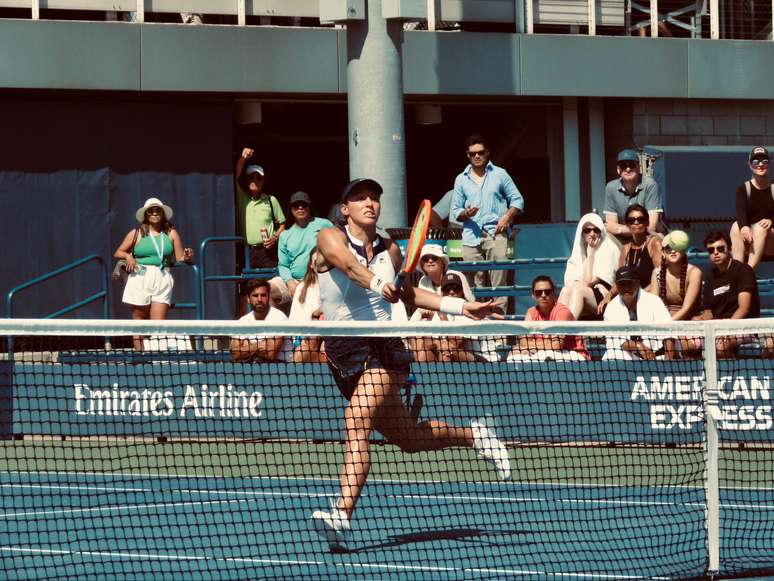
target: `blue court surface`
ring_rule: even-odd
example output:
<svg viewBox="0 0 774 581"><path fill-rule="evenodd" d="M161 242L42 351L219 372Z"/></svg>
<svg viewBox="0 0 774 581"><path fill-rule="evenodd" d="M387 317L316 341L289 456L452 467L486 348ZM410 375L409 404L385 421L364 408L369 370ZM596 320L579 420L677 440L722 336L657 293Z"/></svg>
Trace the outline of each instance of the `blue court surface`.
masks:
<svg viewBox="0 0 774 581"><path fill-rule="evenodd" d="M338 489L335 479L269 477L236 478L52 472L0 472L0 552L3 572L17 579L65 578L220 579L271 578L459 579L542 578L583 579L670 578L702 575L706 562L706 535L704 529L704 492L701 488L550 484L507 482L476 483L369 481L353 521L353 533L348 553L334 553L314 534L309 516L314 509L325 508ZM774 538L774 489L721 490L722 561L736 568L743 557L747 565L770 561Z"/></svg>

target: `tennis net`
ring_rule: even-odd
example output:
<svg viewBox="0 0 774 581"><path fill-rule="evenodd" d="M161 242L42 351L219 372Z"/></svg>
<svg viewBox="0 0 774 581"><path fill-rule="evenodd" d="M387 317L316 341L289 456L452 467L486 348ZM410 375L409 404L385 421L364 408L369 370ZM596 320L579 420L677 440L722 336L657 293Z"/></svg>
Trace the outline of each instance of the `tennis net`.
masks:
<svg viewBox="0 0 774 581"><path fill-rule="evenodd" d="M550 578L640 578L681 579L774 573L774 429L771 406L772 320L624 326L590 323L449 322L246 326L233 322L0 320L3 354L0 363L0 578L28 579L105 578L142 579L349 578L388 579ZM376 358L391 374L366 371L368 390L348 381ZM366 479L363 431L371 418L376 430L369 434L370 470L361 495L354 481ZM350 520L341 516L359 495ZM339 482L344 465L350 466L345 486ZM355 389L350 405L341 394ZM323 351L337 364L324 363Z"/></svg>

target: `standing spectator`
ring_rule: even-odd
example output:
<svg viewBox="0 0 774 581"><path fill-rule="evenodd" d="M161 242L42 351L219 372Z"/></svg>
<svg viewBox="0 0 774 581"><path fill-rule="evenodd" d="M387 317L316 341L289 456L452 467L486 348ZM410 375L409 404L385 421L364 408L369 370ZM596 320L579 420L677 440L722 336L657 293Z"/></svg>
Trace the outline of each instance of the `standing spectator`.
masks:
<svg viewBox="0 0 774 581"><path fill-rule="evenodd" d="M487 140L482 135L471 135L465 142L469 164L455 180L454 187L455 194L451 203L450 215L463 224L463 259L467 261L482 260L506 260L508 241L512 232L511 226L517 215L524 211L524 199L507 172L490 161L490 151ZM510 270L496 270L488 273L481 271L468 274L468 281L475 286L502 286L510 284ZM507 306L507 297L499 297L495 302L503 313Z"/></svg>
<svg viewBox="0 0 774 581"><path fill-rule="evenodd" d="M621 293L613 300L605 311L604 321L616 323L634 321L644 323L666 323L672 320L666 307L659 297L641 289L639 273L628 266L623 266L616 271L616 285ZM676 354L674 338L661 340L637 335L629 337L607 337L607 351L602 359L654 360L662 347L667 360L675 358Z"/></svg>
<svg viewBox="0 0 774 581"><path fill-rule="evenodd" d="M151 196L136 212L135 216L140 225L128 232L115 252L113 257L126 260L126 269L129 274L124 291L122 301L131 307L133 319L150 319L157 320L166 319L171 300L174 281L168 267L177 261L191 262L193 255L192 248L184 248L180 236L171 221L173 214L172 208L164 204L157 198ZM141 337L134 337L134 348L139 351L143 350L143 342Z"/></svg>
<svg viewBox="0 0 774 581"><path fill-rule="evenodd" d="M323 319L318 278L316 270L317 251L314 247L310 253L306 272L294 295L289 317L290 322L297 323L308 323ZM306 362L317 362L322 363L326 362L322 338L317 336L296 337L297 346L293 354L293 362L299 363Z"/></svg>
<svg viewBox="0 0 774 581"><path fill-rule="evenodd" d="M258 361L292 361L292 342L289 338L281 336L275 337L266 337L245 335L236 337L231 340L231 351L233 360L237 362ZM272 323L285 322L287 318L284 313L271 306L270 291L270 285L268 281L260 279L251 279L247 285L248 299L252 310L240 318L240 323L257 327L259 322L263 321Z"/></svg>
<svg viewBox="0 0 774 581"><path fill-rule="evenodd" d="M583 216L577 226L571 255L568 261L564 277L564 286L559 297L559 303L567 306L576 320L583 315L596 315L598 306L607 296L614 283L615 272L618 266L620 255L620 249L607 233L600 217L595 213L590 213Z"/></svg>
<svg viewBox="0 0 774 581"><path fill-rule="evenodd" d="M508 361L521 361L525 360L544 361L554 360L565 361L588 361L590 357L584 346L582 338L578 336L566 335L523 335L508 356ZM539 275L532 282L532 293L536 304L529 308L525 317L525 321L576 321L575 316L566 306L557 300L555 287L552 279L548 276Z"/></svg>
<svg viewBox="0 0 774 581"><path fill-rule="evenodd" d="M623 247L619 257L619 266L625 266L637 275L640 283L640 287L647 290L651 282L653 270L660 267L662 255L661 237L656 234L649 234L646 228L648 217L646 209L637 203L628 208L625 215L625 220L630 232L631 238ZM618 293L619 289L614 285L607 297L599 305L598 312L603 312L607 305Z"/></svg>
<svg viewBox="0 0 774 581"><path fill-rule="evenodd" d="M631 149L625 149L619 152L617 159L617 172L619 177L607 183L605 190L605 226L608 233L614 236L622 243L629 241L632 235L628 225L623 222L628 208L634 204L639 204L645 208L648 218L647 226L650 233L657 233L663 208L662 200L658 189L658 185L652 178L642 175L640 162L638 153Z"/></svg>
<svg viewBox="0 0 774 581"><path fill-rule="evenodd" d="M766 147L756 146L750 153L748 161L752 174L751 179L738 187L736 191L736 207L737 221L731 226L731 234L733 259L744 263L746 252L749 248L749 256L747 262L754 270L765 255L774 255L774 230L771 225L774 218L774 187L769 175L771 159Z"/></svg>
<svg viewBox="0 0 774 581"><path fill-rule="evenodd" d="M245 147L236 165L235 174L237 179L238 213L240 235L244 236L250 248L250 268L274 268L278 265L277 240L285 228L285 217L278 201L274 196L264 192L265 180L265 171L262 166L254 164L249 165L244 169L245 163L253 156L254 150Z"/></svg>
<svg viewBox="0 0 774 581"><path fill-rule="evenodd" d="M755 273L750 266L732 258L730 237L725 232L715 231L707 235L704 244L709 254L713 267L705 279L703 297L703 311L699 318L706 320L715 319L735 319L756 318L760 316L760 300ZM725 358L734 357L740 345L746 337L734 336L717 337L716 345L718 357Z"/></svg>
<svg viewBox="0 0 774 581"><path fill-rule="evenodd" d="M307 272L311 250L316 246L318 232L323 228L334 226L328 219L313 217L311 209L311 200L308 194L302 191L297 191L290 198L290 207L294 222L290 228L282 232L279 237L278 266L280 276L287 286L290 296L294 298L297 287Z"/></svg>

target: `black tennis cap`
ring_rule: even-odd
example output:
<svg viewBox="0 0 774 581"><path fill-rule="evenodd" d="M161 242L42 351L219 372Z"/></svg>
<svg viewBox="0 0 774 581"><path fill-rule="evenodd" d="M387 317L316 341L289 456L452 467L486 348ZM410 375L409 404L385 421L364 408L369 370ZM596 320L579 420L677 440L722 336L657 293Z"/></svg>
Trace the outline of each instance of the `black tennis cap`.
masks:
<svg viewBox="0 0 774 581"><path fill-rule="evenodd" d="M617 269L615 273L615 282L626 280L639 280L638 274L630 267L625 265Z"/></svg>
<svg viewBox="0 0 774 581"><path fill-rule="evenodd" d="M755 146L751 151L749 155L749 161L752 161L756 159L761 159L770 160L769 151L765 147L761 146Z"/></svg>
<svg viewBox="0 0 774 581"><path fill-rule="evenodd" d="M343 190L340 199L340 203L345 203L348 197L359 190L367 188L372 190L373 193L380 195L383 193L383 189L377 181L369 178L356 178L348 183Z"/></svg>
<svg viewBox="0 0 774 581"><path fill-rule="evenodd" d="M444 278L441 287L443 289L448 286L455 285L459 286L461 288L463 287L462 282L460 278L457 274L453 273L447 273Z"/></svg>

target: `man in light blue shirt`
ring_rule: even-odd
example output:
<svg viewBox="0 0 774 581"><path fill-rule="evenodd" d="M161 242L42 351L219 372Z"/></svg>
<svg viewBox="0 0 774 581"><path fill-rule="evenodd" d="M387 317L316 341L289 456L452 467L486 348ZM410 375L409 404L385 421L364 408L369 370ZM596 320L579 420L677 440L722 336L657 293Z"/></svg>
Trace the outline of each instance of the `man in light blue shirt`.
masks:
<svg viewBox="0 0 774 581"><path fill-rule="evenodd" d="M278 265L279 275L287 285L289 293L292 298L298 285L306 273L311 251L317 244L317 235L322 228L332 227L332 223L328 219L313 217L311 210L311 200L308 194L302 191L297 191L290 197L290 207L294 222L293 226L280 234L278 250Z"/></svg>
<svg viewBox="0 0 774 581"><path fill-rule="evenodd" d="M524 199L509 174L503 169L491 163L487 140L482 135L472 135L466 139L466 152L470 162L463 172L455 179L450 215L463 224L462 250L464 261L483 260L505 260L513 221L524 210ZM510 284L510 270L494 270L489 272L481 271L466 274L472 286L504 286ZM508 297L499 297L495 299L505 312Z"/></svg>

